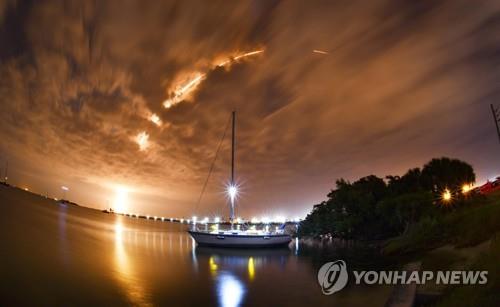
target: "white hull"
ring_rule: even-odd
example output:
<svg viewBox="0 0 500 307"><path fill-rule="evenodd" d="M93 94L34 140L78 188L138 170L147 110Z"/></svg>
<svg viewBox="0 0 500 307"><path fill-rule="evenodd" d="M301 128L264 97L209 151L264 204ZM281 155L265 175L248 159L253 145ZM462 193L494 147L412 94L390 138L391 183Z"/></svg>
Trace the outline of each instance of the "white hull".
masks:
<svg viewBox="0 0 500 307"><path fill-rule="evenodd" d="M272 247L288 245L292 239L291 236L284 234L249 235L245 234L229 234L223 233L221 234L195 231L189 231L190 234L199 246L230 247L250 248L255 247Z"/></svg>

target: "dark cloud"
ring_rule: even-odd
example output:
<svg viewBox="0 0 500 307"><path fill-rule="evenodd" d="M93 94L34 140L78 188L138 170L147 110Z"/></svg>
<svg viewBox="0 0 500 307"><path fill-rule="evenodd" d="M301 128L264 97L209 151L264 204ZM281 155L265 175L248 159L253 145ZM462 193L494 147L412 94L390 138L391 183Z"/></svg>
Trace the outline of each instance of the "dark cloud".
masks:
<svg viewBox="0 0 500 307"><path fill-rule="evenodd" d="M241 1L237 2L161 1L89 1L0 2L0 155L11 162L12 181L57 195L59 184L72 185L72 197L83 203L104 207L115 185L126 185L132 190L132 210L154 214L191 215L231 110L238 110L237 173L245 191L238 208L243 215L290 213L303 213L328 192L336 178L343 177L350 179L373 173L380 176L399 173L422 164L432 157L447 155L467 160L475 166L480 178L492 177L499 169L498 146L488 104L499 101L499 44L500 6L494 0L472 5L467 1L381 1L358 3L335 1ZM221 192L229 174L229 142L223 144L199 214L223 213L225 200ZM194 93L170 108L164 109L161 102L173 96L173 88L197 72L207 73ZM218 61L260 48L265 48L264 54L235 61L223 67L215 66ZM142 152L134 140L140 132L148 133L150 146ZM148 119L153 112L159 116L163 126L158 127ZM327 54L312 53L314 49L324 50Z"/></svg>

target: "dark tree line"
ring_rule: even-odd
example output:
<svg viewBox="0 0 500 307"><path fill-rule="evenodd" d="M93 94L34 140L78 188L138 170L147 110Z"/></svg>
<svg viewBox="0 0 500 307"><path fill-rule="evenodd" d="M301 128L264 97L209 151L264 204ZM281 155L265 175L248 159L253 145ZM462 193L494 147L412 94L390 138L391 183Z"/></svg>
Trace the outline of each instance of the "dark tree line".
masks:
<svg viewBox="0 0 500 307"><path fill-rule="evenodd" d="M327 200L314 206L312 211L301 224L299 228L299 235L318 236L328 234L334 237L345 239L382 239L401 234L405 232L414 224L424 217L440 214L444 206L440 205L442 191L448 190L455 194L454 199L461 197L460 189L465 183L470 184L475 183L475 174L472 166L460 160L447 158L432 159L421 168L410 169L402 176L387 176L385 180L373 175L361 178L353 183L340 179L336 181L336 188L327 195Z"/></svg>

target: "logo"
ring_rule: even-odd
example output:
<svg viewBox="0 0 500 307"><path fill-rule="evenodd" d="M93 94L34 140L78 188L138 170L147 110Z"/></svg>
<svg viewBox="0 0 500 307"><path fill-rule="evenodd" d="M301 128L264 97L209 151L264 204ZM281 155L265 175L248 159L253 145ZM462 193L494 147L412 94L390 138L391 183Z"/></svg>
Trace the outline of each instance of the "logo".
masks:
<svg viewBox="0 0 500 307"><path fill-rule="evenodd" d="M433 282L436 284L442 284L483 285L488 283L488 271L434 271L420 270L420 264L416 263L410 263L398 271L352 271L354 279L353 284L358 285L362 284L369 285L377 284L382 285L409 285L411 284L424 285L428 282ZM347 264L342 260L335 260L337 261L325 263L318 271L318 281L321 287L323 294L330 295L341 290L346 286L348 279Z"/></svg>
<svg viewBox="0 0 500 307"><path fill-rule="evenodd" d="M325 263L320 269L318 273L318 281L322 289L323 294L330 295L343 289L346 285L348 280L348 276L346 263L342 260L337 260L337 261Z"/></svg>

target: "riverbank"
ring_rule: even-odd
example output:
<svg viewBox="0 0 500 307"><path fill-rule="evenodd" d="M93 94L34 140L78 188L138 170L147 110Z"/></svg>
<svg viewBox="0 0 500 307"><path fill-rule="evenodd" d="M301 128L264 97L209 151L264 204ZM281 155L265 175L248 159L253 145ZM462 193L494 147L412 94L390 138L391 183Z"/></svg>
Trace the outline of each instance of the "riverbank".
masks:
<svg viewBox="0 0 500 307"><path fill-rule="evenodd" d="M478 199L469 206L459 208L438 220L424 220L415 225L404 235L388 240L382 250L383 256L404 258L408 261L418 261L422 263L421 270L439 271L448 270L473 270L488 271L488 283L484 285L438 285L434 283L418 286L416 293L416 306L497 306L500 289L500 269L497 262L500 257L500 193L495 193Z"/></svg>
<svg viewBox="0 0 500 307"><path fill-rule="evenodd" d="M351 259L350 269L367 269L371 270L388 269L401 269L410 263L419 263L421 271L443 271L452 270L461 271L465 270L488 271L488 283L484 285L439 285L432 282L417 286L415 291L409 291L414 294L414 306L497 306L500 289L500 268L497 263L500 258L500 192L485 195L472 195L463 203L454 207L444 208L445 212L421 220L408 229L404 234L387 240L344 240L325 235L320 239L305 236L301 239L308 242L312 249L319 247L324 255L316 261L318 265L330 259ZM392 294L398 297L398 292Z"/></svg>

